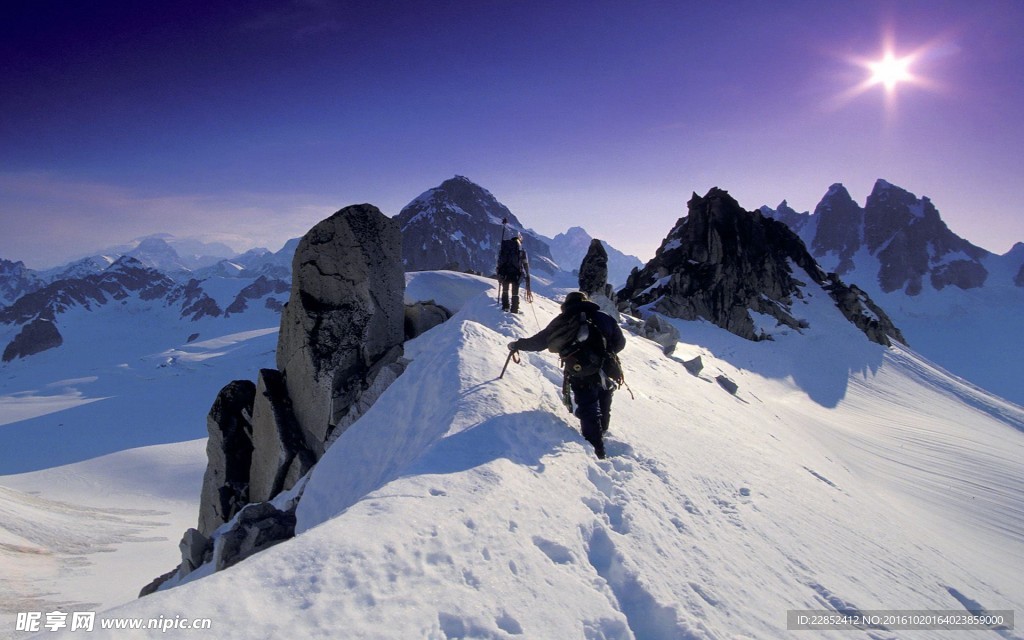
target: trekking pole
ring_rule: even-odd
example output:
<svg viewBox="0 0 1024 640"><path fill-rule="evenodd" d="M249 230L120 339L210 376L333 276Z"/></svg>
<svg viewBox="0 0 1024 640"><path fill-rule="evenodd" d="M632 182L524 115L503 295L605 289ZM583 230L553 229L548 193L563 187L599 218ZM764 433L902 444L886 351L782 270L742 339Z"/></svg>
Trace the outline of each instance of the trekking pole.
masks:
<svg viewBox="0 0 1024 640"><path fill-rule="evenodd" d="M518 365L521 361L518 350L510 350L500 374L499 379L503 378L510 361L514 361Z"/></svg>

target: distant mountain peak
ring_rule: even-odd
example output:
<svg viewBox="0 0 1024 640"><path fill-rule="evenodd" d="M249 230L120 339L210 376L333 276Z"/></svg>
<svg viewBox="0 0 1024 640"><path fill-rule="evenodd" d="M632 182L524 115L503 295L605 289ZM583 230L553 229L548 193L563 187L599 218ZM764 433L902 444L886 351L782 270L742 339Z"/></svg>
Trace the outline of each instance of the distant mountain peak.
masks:
<svg viewBox="0 0 1024 640"><path fill-rule="evenodd" d="M557 270L547 245L531 231L524 228L516 216L489 191L463 176L446 179L442 184L423 193L403 208L395 218L403 232L403 260L406 271L447 269L488 274L494 273L499 243L508 230L522 233L532 269L552 272Z"/></svg>
<svg viewBox="0 0 1024 640"><path fill-rule="evenodd" d="M938 210L928 196L920 197L880 177L875 183L862 208L840 182L831 185L809 218L805 220L764 208L765 213L787 224L802 237L814 256L841 276L857 269L856 256L862 251L878 260L877 282L882 292L901 290L912 296L919 294L927 282L938 291L950 285L965 289L981 287L988 277L988 271L982 262L990 254L952 232L942 220Z"/></svg>
<svg viewBox="0 0 1024 640"><path fill-rule="evenodd" d="M853 199L848 190L842 183L834 183L829 188L821 202L829 202L835 200L847 200L853 203Z"/></svg>
<svg viewBox="0 0 1024 640"><path fill-rule="evenodd" d="M587 254L594 239L583 227L574 226L562 233L558 234L548 242L554 260L565 271L572 272L580 269L583 259ZM625 254L613 247L605 241L601 240L602 245L607 254L607 278L609 283L620 286L625 283L631 271L635 268L640 268L644 265L637 257Z"/></svg>

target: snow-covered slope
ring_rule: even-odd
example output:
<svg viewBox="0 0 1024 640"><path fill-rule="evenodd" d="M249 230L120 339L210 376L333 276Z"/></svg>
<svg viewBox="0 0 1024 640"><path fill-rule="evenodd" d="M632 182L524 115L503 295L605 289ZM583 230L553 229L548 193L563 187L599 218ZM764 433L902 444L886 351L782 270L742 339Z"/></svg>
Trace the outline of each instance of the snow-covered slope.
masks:
<svg viewBox="0 0 1024 640"><path fill-rule="evenodd" d="M16 473L52 467L138 446L189 440L206 436L205 417L218 390L231 379L250 378L261 367L272 366L280 320L277 312L255 305L246 313L224 318L204 317L196 321L179 317L179 311L132 297L90 310L75 306L59 317L64 343L61 347L0 365L0 473ZM0 324L0 344L12 330Z"/></svg>
<svg viewBox="0 0 1024 640"><path fill-rule="evenodd" d="M502 315L486 291L466 302L456 317L406 345L412 364L369 412L337 441L313 472L298 511L298 536L224 571L114 609L100 618L210 618L217 637L500 638L785 638L787 609L1020 609L1024 602L1024 411L950 376L914 353L874 345L837 314L823 290L803 300L812 328L753 344L704 323L678 323L684 341L672 358L651 342L632 337L622 356L635 399L623 390L616 395L608 461L597 461L559 400L560 375L554 355L530 354L498 380L509 338L532 333L557 312L556 302L537 296L537 317ZM815 632L814 637L905 637L897 632ZM706 369L695 378L680 361L701 354ZM133 637L191 637L195 631L137 633ZM713 381L721 373L740 385L734 396ZM907 637L963 638L963 632L932 632ZM97 630L95 637L121 637Z"/></svg>
<svg viewBox="0 0 1024 640"><path fill-rule="evenodd" d="M132 449L77 463L18 475L0 476L0 566L4 581L0 584L0 638L22 637L26 634L14 632L17 612L97 611L138 597L140 575L157 575L180 559L176 543L185 528L195 526L198 491L205 468L205 439Z"/></svg>

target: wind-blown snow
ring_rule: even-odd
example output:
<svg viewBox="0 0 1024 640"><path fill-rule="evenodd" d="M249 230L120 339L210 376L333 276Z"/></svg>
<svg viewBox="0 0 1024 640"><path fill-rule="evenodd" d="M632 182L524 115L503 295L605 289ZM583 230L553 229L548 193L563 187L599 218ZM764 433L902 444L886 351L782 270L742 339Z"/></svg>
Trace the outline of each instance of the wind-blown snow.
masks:
<svg viewBox="0 0 1024 640"><path fill-rule="evenodd" d="M510 338L530 334L558 311L556 303L538 295L533 313L513 317L497 310L487 291L461 303L454 318L406 345L412 364L370 411L337 441L311 475L298 514L300 535L225 571L111 610L108 617L210 617L216 638L294 637L423 638L784 638L787 609L960 609L974 601L990 610L1019 609L1024 601L1019 575L1024 572L1024 411L953 378L908 350L879 348L839 317L824 291L810 291L801 310L811 328L757 344L744 341L705 323L678 323L684 340L673 358L652 343L633 336L622 356L635 399L623 390L616 395L608 461L597 461L559 400L560 373L553 354L528 354L497 380ZM893 637L878 631L815 633L814 637ZM700 377L691 376L680 362L699 354L706 364ZM734 397L713 382L722 373L740 385ZM928 638L963 638L963 632L928 632Z"/></svg>

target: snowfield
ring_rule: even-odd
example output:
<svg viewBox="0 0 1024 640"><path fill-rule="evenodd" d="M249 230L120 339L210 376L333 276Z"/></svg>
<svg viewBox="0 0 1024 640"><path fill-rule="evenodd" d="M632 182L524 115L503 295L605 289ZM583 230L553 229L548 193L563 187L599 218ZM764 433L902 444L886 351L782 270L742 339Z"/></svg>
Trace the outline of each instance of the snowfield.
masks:
<svg viewBox="0 0 1024 640"><path fill-rule="evenodd" d="M221 572L130 602L102 599L102 619L211 619L212 631L100 631L91 637L346 638L530 638L645 639L794 637L786 628L788 610L1024 610L1024 410L967 384L904 348L885 349L868 341L834 309L826 293L810 285L797 313L811 324L804 332L779 331L774 342L750 343L702 322L677 322L683 341L671 358L652 342L631 335L621 358L634 396L622 389L615 396L607 460L598 461L559 399L561 376L554 354L530 353L498 379L510 339L534 333L559 311L556 302L539 295L524 316L505 315L494 305L492 281L435 273L412 277L408 291L417 299L454 297L455 317L405 346L412 364L366 415L342 435L312 472L298 510L298 536ZM191 522L159 530L168 559L160 569L115 564L85 568L93 584L59 566L32 587L59 586L64 612L101 600L89 593L112 581L138 588L175 564L175 540L194 519L204 458L200 441L125 451L87 462L0 478L0 559L6 577L32 554L60 555L89 524L85 548L119 543L111 557L154 543L134 542L192 507ZM987 632L864 630L797 632L797 638L992 638ZM14 628L14 613L32 605L5 579L1 633ZM15 524L59 520L34 539ZM699 355L705 369L695 377L681 363ZM739 384L733 396L714 380L720 374ZM79 479L90 467L97 485ZM1001 637L1022 638L1021 632L1003 629Z"/></svg>

